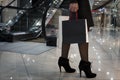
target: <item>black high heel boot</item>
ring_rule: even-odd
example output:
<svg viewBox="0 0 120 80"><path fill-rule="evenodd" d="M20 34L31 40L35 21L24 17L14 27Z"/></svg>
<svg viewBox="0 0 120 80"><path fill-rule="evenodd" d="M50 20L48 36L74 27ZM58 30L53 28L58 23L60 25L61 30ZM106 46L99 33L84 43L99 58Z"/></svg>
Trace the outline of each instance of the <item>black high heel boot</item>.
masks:
<svg viewBox="0 0 120 80"><path fill-rule="evenodd" d="M81 60L79 65L80 75L81 78L81 71L85 71L84 72L87 78L92 78L96 77L96 74L94 73L92 73L91 68L91 64L92 63Z"/></svg>
<svg viewBox="0 0 120 80"><path fill-rule="evenodd" d="M60 57L58 61L58 65L61 73L61 67L63 67L64 68L66 72L70 73L74 73L76 70L70 67L69 60L69 59L64 58Z"/></svg>

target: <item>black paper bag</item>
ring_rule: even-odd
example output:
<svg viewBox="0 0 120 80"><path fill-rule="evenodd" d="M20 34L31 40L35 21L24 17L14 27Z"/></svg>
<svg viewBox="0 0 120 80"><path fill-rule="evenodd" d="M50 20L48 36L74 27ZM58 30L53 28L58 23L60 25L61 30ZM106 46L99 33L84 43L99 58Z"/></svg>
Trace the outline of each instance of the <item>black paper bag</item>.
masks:
<svg viewBox="0 0 120 80"><path fill-rule="evenodd" d="M62 21L62 38L63 36L62 40L63 38L63 43L82 43L86 42L86 32L87 28L86 30L87 26L87 22L86 19L80 19L76 20L70 20Z"/></svg>

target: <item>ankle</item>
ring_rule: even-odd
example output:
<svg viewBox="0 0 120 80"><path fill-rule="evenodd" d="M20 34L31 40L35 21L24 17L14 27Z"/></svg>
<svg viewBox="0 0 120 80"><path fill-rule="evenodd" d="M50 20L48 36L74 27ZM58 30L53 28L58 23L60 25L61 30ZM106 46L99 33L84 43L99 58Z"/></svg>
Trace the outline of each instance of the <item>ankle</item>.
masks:
<svg viewBox="0 0 120 80"><path fill-rule="evenodd" d="M62 57L58 57L64 59L68 59L68 57L60 56Z"/></svg>
<svg viewBox="0 0 120 80"><path fill-rule="evenodd" d="M61 56L63 58L64 58L68 59L68 55L67 55L63 53Z"/></svg>
<svg viewBox="0 0 120 80"><path fill-rule="evenodd" d="M89 62L89 60L87 59L81 59L81 61L85 62Z"/></svg>

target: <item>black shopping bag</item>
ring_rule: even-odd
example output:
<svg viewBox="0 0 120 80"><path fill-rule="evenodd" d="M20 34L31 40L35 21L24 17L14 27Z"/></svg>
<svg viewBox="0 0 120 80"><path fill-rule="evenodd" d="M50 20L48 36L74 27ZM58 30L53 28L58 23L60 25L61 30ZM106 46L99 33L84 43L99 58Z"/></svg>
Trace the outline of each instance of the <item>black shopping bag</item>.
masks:
<svg viewBox="0 0 120 80"><path fill-rule="evenodd" d="M62 21L62 35L63 43L82 43L86 42L86 33L87 29L86 29L87 27L87 23L86 19L79 19L77 20L70 20Z"/></svg>

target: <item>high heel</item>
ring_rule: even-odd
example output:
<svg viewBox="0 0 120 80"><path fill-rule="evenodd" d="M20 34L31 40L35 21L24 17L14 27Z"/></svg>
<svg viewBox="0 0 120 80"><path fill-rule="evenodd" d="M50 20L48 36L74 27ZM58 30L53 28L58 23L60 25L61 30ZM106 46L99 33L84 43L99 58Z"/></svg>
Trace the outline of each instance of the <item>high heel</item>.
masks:
<svg viewBox="0 0 120 80"><path fill-rule="evenodd" d="M80 78L81 76L81 69L79 69L80 73Z"/></svg>
<svg viewBox="0 0 120 80"><path fill-rule="evenodd" d="M95 72L94 74L93 72L92 74L91 67L90 68L91 64L92 63L81 60L79 66L80 74L80 78L83 70L87 78L95 78L96 76Z"/></svg>
<svg viewBox="0 0 120 80"><path fill-rule="evenodd" d="M60 57L58 61L58 65L61 73L61 67L63 67L64 68L66 72L70 73L74 73L76 70L70 67L69 61L70 60L62 57Z"/></svg>
<svg viewBox="0 0 120 80"><path fill-rule="evenodd" d="M61 66L59 65L60 73L61 71Z"/></svg>

